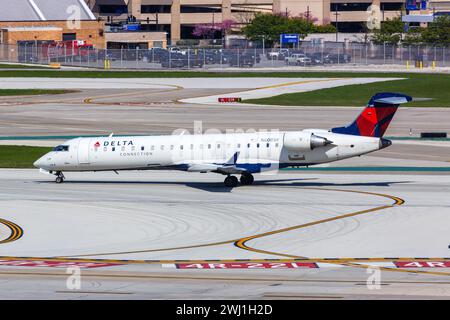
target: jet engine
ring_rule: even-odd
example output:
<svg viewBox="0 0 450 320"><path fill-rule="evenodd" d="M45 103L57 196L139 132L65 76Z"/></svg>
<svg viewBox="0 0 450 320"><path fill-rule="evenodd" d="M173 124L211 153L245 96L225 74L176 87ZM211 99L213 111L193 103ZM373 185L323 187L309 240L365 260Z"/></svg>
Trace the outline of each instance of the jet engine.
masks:
<svg viewBox="0 0 450 320"><path fill-rule="evenodd" d="M305 151L312 150L316 148L326 146L333 142L323 137L318 136L313 133L309 132L287 132L284 136L284 147L289 150L294 151Z"/></svg>

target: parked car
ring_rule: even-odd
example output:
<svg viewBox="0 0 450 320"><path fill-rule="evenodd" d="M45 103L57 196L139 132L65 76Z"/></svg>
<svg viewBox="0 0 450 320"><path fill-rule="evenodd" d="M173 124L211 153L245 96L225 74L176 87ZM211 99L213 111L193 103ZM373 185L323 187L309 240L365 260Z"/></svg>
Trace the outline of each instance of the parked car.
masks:
<svg viewBox="0 0 450 320"><path fill-rule="evenodd" d="M316 65L323 64L323 56L326 55L321 53L321 52L315 52L317 53L307 54L306 55L307 57L311 59L311 64Z"/></svg>
<svg viewBox="0 0 450 320"><path fill-rule="evenodd" d="M244 53L238 55L237 53L229 56L229 65L233 67L243 67L247 66L249 67L253 67L256 61L256 56L253 54L249 52L242 52Z"/></svg>
<svg viewBox="0 0 450 320"><path fill-rule="evenodd" d="M164 68L184 68L203 67L204 63L203 56L198 54L190 54L172 53L169 55L165 56L161 62L161 66Z"/></svg>
<svg viewBox="0 0 450 320"><path fill-rule="evenodd" d="M285 59L286 66L287 65L304 65L311 64L311 59L304 54L300 53L295 53L297 54L293 54Z"/></svg>
<svg viewBox="0 0 450 320"><path fill-rule="evenodd" d="M182 55L186 54L186 50L181 50L180 48L176 47L170 47L169 50L170 53L175 53L184 54Z"/></svg>
<svg viewBox="0 0 450 320"><path fill-rule="evenodd" d="M348 63L351 61L351 57L349 54L343 53L339 53L341 54L330 54L324 55L324 60L323 58L324 63Z"/></svg>
<svg viewBox="0 0 450 320"><path fill-rule="evenodd" d="M148 50L145 54L149 63L161 63L162 60L169 55L169 51L165 49L156 47Z"/></svg>
<svg viewBox="0 0 450 320"><path fill-rule="evenodd" d="M280 50L275 50L267 52L266 57L270 60L284 60L289 54L289 50L287 49L278 49Z"/></svg>

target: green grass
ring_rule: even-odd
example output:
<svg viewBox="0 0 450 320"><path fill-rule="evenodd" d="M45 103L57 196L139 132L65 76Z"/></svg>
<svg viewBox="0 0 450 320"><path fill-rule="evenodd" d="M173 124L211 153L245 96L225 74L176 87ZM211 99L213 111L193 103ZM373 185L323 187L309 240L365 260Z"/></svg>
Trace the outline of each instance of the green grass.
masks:
<svg viewBox="0 0 450 320"><path fill-rule="evenodd" d="M45 154L52 150L52 148L44 147L17 146L0 146L0 168L33 168L33 163L39 158Z"/></svg>
<svg viewBox="0 0 450 320"><path fill-rule="evenodd" d="M407 78L403 80L390 81L357 85L351 85L313 91L300 93L295 93L285 94L268 98L245 100L245 103L273 105L302 106L361 106L365 105L371 96L378 92L398 92L410 95L414 98L430 98L433 100L421 101L414 101L406 105L409 107L450 107L450 75L434 74L405 74L401 75L393 74L389 74L389 76Z"/></svg>
<svg viewBox="0 0 450 320"><path fill-rule="evenodd" d="M49 94L53 95L58 94L63 94L67 93L76 92L77 91L69 90L54 90L34 89L0 89L0 96L15 96L36 95L40 95Z"/></svg>

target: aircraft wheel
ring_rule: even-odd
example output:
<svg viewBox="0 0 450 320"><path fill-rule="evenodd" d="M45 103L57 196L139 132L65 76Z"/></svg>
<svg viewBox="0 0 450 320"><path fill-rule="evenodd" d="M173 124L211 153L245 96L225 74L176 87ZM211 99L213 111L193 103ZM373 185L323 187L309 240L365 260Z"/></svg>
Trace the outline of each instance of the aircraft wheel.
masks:
<svg viewBox="0 0 450 320"><path fill-rule="evenodd" d="M233 188L237 186L238 184L238 179L234 176L227 176L229 177L225 178L224 183L226 187Z"/></svg>
<svg viewBox="0 0 450 320"><path fill-rule="evenodd" d="M59 184L63 182L64 182L64 181L63 177L59 176L55 179L55 182Z"/></svg>
<svg viewBox="0 0 450 320"><path fill-rule="evenodd" d="M254 180L254 178L252 174L242 174L240 178L241 184L244 185L249 185L253 184Z"/></svg>

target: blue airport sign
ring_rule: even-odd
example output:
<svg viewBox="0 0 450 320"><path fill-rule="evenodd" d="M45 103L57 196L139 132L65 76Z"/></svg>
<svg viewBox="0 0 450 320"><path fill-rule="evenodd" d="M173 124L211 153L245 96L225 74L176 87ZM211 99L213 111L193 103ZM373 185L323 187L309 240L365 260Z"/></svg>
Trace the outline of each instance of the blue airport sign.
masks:
<svg viewBox="0 0 450 320"><path fill-rule="evenodd" d="M426 10L427 8L427 0L406 0L406 9L409 10Z"/></svg>
<svg viewBox="0 0 450 320"><path fill-rule="evenodd" d="M299 43L299 34L281 34L280 36L280 40L281 44L286 44L290 43L297 44Z"/></svg>

